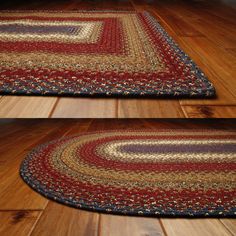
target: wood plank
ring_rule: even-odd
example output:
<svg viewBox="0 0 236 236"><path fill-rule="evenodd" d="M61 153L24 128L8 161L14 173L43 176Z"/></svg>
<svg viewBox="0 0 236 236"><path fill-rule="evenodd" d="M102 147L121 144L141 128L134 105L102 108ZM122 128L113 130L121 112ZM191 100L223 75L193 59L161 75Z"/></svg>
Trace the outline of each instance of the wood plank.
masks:
<svg viewBox="0 0 236 236"><path fill-rule="evenodd" d="M150 4L150 5L155 8L156 11L161 13L164 15L177 15L181 17L187 17L194 18L198 18L200 14L193 14L195 13L191 11L192 7L190 7L194 5L194 2L191 2L191 4L181 1L155 1ZM197 5L199 5L198 3Z"/></svg>
<svg viewBox="0 0 236 236"><path fill-rule="evenodd" d="M221 19L227 20L228 21L234 24L235 24L235 13L236 9L235 6L235 2L229 0L227 5L221 0L222 1L218 1L217 4L215 4L211 6L207 9L205 9L209 15L213 15ZM213 8L215 9L212 9Z"/></svg>
<svg viewBox="0 0 236 236"><path fill-rule="evenodd" d="M178 15L166 15L165 20L165 21L175 32L178 36L184 36L188 37L199 36L203 36L203 34L194 27L189 24L189 17L187 22L185 18L178 17L180 16Z"/></svg>
<svg viewBox="0 0 236 236"><path fill-rule="evenodd" d="M228 5L227 5L221 0L216 2L214 3L216 4L212 4L208 1L202 1L203 4L199 4L196 2L195 6L191 7L195 9L197 14L199 14L199 10L203 10L201 11L204 12L204 18L207 17L213 21L214 22L216 18L220 20L223 20L228 22L232 24L235 24L235 6L233 0L230 5L230 1L228 1ZM196 7L197 5L198 7L198 8Z"/></svg>
<svg viewBox="0 0 236 236"><path fill-rule="evenodd" d="M130 235L135 236L152 235L159 236L164 235L164 233L158 220L158 219L154 218L136 217L122 216L108 215L102 214L100 217L100 228L99 232L100 232L99 236L111 236Z"/></svg>
<svg viewBox="0 0 236 236"><path fill-rule="evenodd" d="M44 209L48 200L44 198L37 193L33 191L22 180L19 175L19 170L21 162L28 152L27 148L32 145L36 145L38 141L55 130L55 126L45 123L45 120L37 124L35 122L31 122L27 120L28 126L25 123L17 133L10 134L9 138L4 138L4 140L8 139L8 143L4 146L1 142L0 163L0 199L1 197L0 206L0 210L25 209ZM53 123L58 126L57 122ZM21 135L24 133L24 136ZM21 132L20 136L19 132Z"/></svg>
<svg viewBox="0 0 236 236"><path fill-rule="evenodd" d="M211 99L180 99L180 105L200 104L229 105L236 105L236 98L227 86L223 81L224 77L220 76L214 65L215 61L211 54L217 55L218 57L223 54L227 60L228 65L226 69L233 72L232 67L235 61L233 56L229 54L227 50L223 50L214 44L204 37L178 37L175 28L170 24L165 21L167 16L162 12L170 11L171 7L169 7L167 11L164 7L164 9L158 9L154 10L154 9L150 7L150 11L159 19L160 23L179 45L195 62L205 73L209 79L213 84L216 88L217 98ZM191 43L187 43L181 39L192 40L196 38L205 42L209 45L211 52L207 57L211 59L206 59L206 56L201 54L202 50L206 55L209 51L204 49L208 48L205 45L204 47L195 43L195 45L191 46ZM183 10L187 10L181 8L181 14ZM187 19L191 18L187 14ZM215 62L220 63L218 59ZM209 64L213 64L210 68ZM175 6L172 8L174 9L177 7ZM200 47L200 50L197 48Z"/></svg>
<svg viewBox="0 0 236 236"><path fill-rule="evenodd" d="M187 3L182 1L168 2L159 1L154 3L155 9L173 28L175 30L177 24L181 29L181 26L188 29L189 27L193 29L200 34L206 36L211 42L213 44L223 48L234 47L236 38L235 35L235 20L234 22L229 18L226 19L222 13L219 13L219 7L216 9L213 8L216 6L210 5L206 6L205 1L199 2L191 2ZM172 17L176 18L176 21L172 22L171 19L169 21L169 17L172 18ZM197 36L197 34L193 35L191 36ZM198 13L201 12L201 14Z"/></svg>
<svg viewBox="0 0 236 236"><path fill-rule="evenodd" d="M188 235L194 236L198 236L202 235L207 236L231 236L231 234L223 224L217 219L208 219L210 218L202 219L170 219L166 218L168 219L161 219L162 224L165 229L167 235L174 236L190 236Z"/></svg>
<svg viewBox="0 0 236 236"><path fill-rule="evenodd" d="M215 21L217 20L212 21L212 19L210 19L204 18L204 22L200 19L196 20L194 23L195 28L202 33L211 41L212 41L212 44L217 45L222 48L231 48L235 47L236 42L235 31L235 25L231 24L226 24L228 23L222 20ZM206 27L206 23L207 25L209 27Z"/></svg>
<svg viewBox="0 0 236 236"><path fill-rule="evenodd" d="M117 107L116 102L117 104L116 99L108 98L60 98L58 103L52 115L52 118L61 118L65 117L76 118L112 118L117 116L116 113Z"/></svg>
<svg viewBox="0 0 236 236"><path fill-rule="evenodd" d="M182 108L186 116L186 117L191 118L235 118L236 116L236 106L205 106L198 105L196 106L182 106Z"/></svg>
<svg viewBox="0 0 236 236"><path fill-rule="evenodd" d="M212 69L221 81L225 86L232 94L236 94L236 80L235 82L234 77L236 74L236 70L233 69L232 64L232 57L229 57L229 54L218 48L216 49L209 41L209 40L203 37L181 37L181 41L192 50L195 50L202 60L206 66Z"/></svg>
<svg viewBox="0 0 236 236"><path fill-rule="evenodd" d="M80 210L61 205L54 202L50 202L40 218L33 231L31 236L36 236L67 235L71 236L76 235L86 235L93 236L98 235L98 230L99 214Z"/></svg>
<svg viewBox="0 0 236 236"><path fill-rule="evenodd" d="M0 133L0 142L1 144L5 142L5 137L6 139L8 138L12 135L16 133L16 136L22 129L18 123L16 123L16 119L5 118L1 118L0 121L1 132ZM20 120L19 118L18 120Z"/></svg>
<svg viewBox="0 0 236 236"><path fill-rule="evenodd" d="M232 235L236 235L236 219L220 219L220 220L224 225L232 234Z"/></svg>
<svg viewBox="0 0 236 236"><path fill-rule="evenodd" d="M12 166L14 167L8 167L2 174L1 172L0 191L0 210L23 210L21 209L30 210L41 210L45 208L48 201L49 200L43 197L39 194L31 189L28 185L24 183L19 174L19 164L17 165ZM25 155L21 156L21 154L18 158L19 162L22 160Z"/></svg>
<svg viewBox="0 0 236 236"><path fill-rule="evenodd" d="M226 52L231 55L232 58L233 56L233 60L235 63L236 59L236 47L234 48L228 48L227 47Z"/></svg>
<svg viewBox="0 0 236 236"><path fill-rule="evenodd" d="M21 162L29 151L31 149L40 143L44 143L53 139L85 131L87 130L90 124L90 120L84 119L79 121L75 120L66 120L70 123L65 123L60 120L44 120L40 121L34 120L31 124L29 121L29 128L26 124L19 132L26 134L22 137L17 133L12 133L8 139L8 145L1 145L2 150L0 153L0 196L1 200L0 205L0 209L8 210L11 209L45 209L48 200L29 188L21 179L19 175L19 170ZM11 148L13 144L15 148Z"/></svg>
<svg viewBox="0 0 236 236"><path fill-rule="evenodd" d="M177 32L173 29L175 28L170 26L172 25L169 25L166 21L166 13L161 10L165 10L164 11L166 10L162 7L158 8L160 11L158 11L155 7L149 6L147 8L148 10L152 15L159 23L165 30L168 34L170 36L174 39L178 38ZM168 17L168 14L167 15Z"/></svg>
<svg viewBox="0 0 236 236"><path fill-rule="evenodd" d="M142 123L141 124L141 128L144 127L150 129L210 129L223 130L227 130L231 131L235 129L236 131L236 119L220 119L216 118L206 119L189 119L183 118L185 119L141 119Z"/></svg>
<svg viewBox="0 0 236 236"><path fill-rule="evenodd" d="M37 139L37 144L36 142L24 149L25 150L29 151L37 145L41 143L43 143L51 141L55 139L61 138L67 136L74 135L85 132L87 131L89 126L90 126L91 120L87 119L66 119L67 122L63 121L60 119L51 119L50 118L49 123L53 128L53 124L55 121L59 121L61 122L57 125L57 129L53 129L50 133L38 140Z"/></svg>
<svg viewBox="0 0 236 236"><path fill-rule="evenodd" d="M28 147L32 145L36 145L40 140L43 137L58 129L62 124L60 123L56 120L50 122L46 122L46 120L42 120L42 122L37 122L37 120L31 119L27 119L27 124L25 124L24 120L19 120L18 126L20 127L18 130L17 128L15 132L9 132L7 136L1 135L0 146L0 155L2 160L9 160L20 153ZM11 126L7 126L12 128L13 129L15 128ZM22 135L22 131L23 133L25 135Z"/></svg>
<svg viewBox="0 0 236 236"><path fill-rule="evenodd" d="M162 99L119 99L118 108L118 117L121 118L175 118L179 118L184 117L184 115L180 106L179 102L173 99L174 100Z"/></svg>
<svg viewBox="0 0 236 236"><path fill-rule="evenodd" d="M197 104L212 105L236 105L236 98L233 94L233 93L232 89L229 89L229 85L223 82L223 80L218 71L214 65L215 61L209 62L211 61L206 58L209 56L204 56L200 54L198 50L195 49L199 47L196 44L195 47L193 47L185 42L180 39L177 40L180 45L184 50L190 56L206 75L208 78L213 84L216 90L216 92L217 98L209 99L181 99L180 102L181 105L193 105Z"/></svg>
<svg viewBox="0 0 236 236"><path fill-rule="evenodd" d="M42 212L38 211L25 211L19 210L21 211L0 211L0 235L3 236L9 236L13 235L22 236L30 235L32 229L36 223Z"/></svg>
<svg viewBox="0 0 236 236"><path fill-rule="evenodd" d="M0 101L0 117L3 118L47 118L49 115L57 99L56 97L47 97L27 96L29 97L23 96L4 96Z"/></svg>
<svg viewBox="0 0 236 236"><path fill-rule="evenodd" d="M93 119L90 125L88 130L89 132L100 131L113 130L115 129L124 130L124 131L128 129L141 129L145 127L142 119L105 119L105 121L104 123L104 119Z"/></svg>
<svg viewBox="0 0 236 236"><path fill-rule="evenodd" d="M68 136L81 134L82 133L87 132L91 124L92 120L93 119L88 119L82 118L84 119L76 119L76 120L75 124L71 125L70 126L70 130L69 128L67 132L66 132L64 136Z"/></svg>
<svg viewBox="0 0 236 236"><path fill-rule="evenodd" d="M117 0L114 5L114 1L112 0L108 0L90 1L74 1L72 0L73 4L68 10L116 10L114 11L119 10L130 11L134 10L134 9L130 1L128 0ZM69 3L65 4L68 5L68 4Z"/></svg>

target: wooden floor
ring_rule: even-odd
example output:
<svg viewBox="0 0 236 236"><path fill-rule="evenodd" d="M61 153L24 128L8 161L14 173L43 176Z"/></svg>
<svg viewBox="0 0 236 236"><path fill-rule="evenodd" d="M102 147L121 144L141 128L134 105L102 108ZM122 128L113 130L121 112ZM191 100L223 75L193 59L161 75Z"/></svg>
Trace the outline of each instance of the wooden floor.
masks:
<svg viewBox="0 0 236 236"><path fill-rule="evenodd" d="M139 118L176 117L197 117L201 118L208 117L236 117L236 10L227 6L222 5L216 1L199 0L88 0L84 1L76 0L12 0L1 3L0 9L43 9L58 10L101 9L149 11L158 19L160 23L166 30L177 42L184 51L188 53L207 75L215 86L218 97L214 99L123 99L109 99L69 98L47 97L28 97L2 96L0 99L0 117L52 117L103 118L108 117L112 118L135 117Z"/></svg>
<svg viewBox="0 0 236 236"><path fill-rule="evenodd" d="M67 235L90 236L140 236L146 235L152 236L156 235L175 236L228 236L236 235L236 219L215 219L211 218L199 219L182 219L154 218L119 216L94 213L71 208L51 201L41 196L26 185L21 179L19 175L19 165L29 150L33 147L41 143L64 136L76 134L81 132L101 130L136 128L147 128L151 129L162 128L170 128L175 129L184 128L188 129L197 128L236 129L236 120L183 120L179 120L125 119L27 119L0 119L0 225L0 236L10 236L14 235L21 236L31 235L33 236L58 235L63 236Z"/></svg>

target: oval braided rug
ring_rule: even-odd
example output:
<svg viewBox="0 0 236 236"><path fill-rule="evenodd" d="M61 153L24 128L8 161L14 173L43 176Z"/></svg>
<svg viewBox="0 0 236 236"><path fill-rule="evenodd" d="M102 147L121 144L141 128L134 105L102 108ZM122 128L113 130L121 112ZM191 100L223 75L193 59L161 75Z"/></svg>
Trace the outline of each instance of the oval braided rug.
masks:
<svg viewBox="0 0 236 236"><path fill-rule="evenodd" d="M209 130L202 131L196 130L143 130L139 131L135 130L131 131L112 131L80 134L76 136L62 138L42 145L31 151L21 165L20 173L25 182L38 192L46 197L73 207L84 209L110 213L134 215L177 216L236 216L235 198L236 194L236 132Z"/></svg>

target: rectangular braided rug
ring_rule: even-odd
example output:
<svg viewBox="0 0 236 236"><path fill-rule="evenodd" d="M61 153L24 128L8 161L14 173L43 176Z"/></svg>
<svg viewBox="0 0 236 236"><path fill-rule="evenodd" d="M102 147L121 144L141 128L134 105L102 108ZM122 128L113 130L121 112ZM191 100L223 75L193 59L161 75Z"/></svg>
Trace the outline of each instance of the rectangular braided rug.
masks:
<svg viewBox="0 0 236 236"><path fill-rule="evenodd" d="M215 95L214 87L204 74L195 64L177 45L154 18L148 13L101 11L73 12L27 11L14 12L2 11L0 15L0 94L83 96L121 96L184 97L211 97Z"/></svg>

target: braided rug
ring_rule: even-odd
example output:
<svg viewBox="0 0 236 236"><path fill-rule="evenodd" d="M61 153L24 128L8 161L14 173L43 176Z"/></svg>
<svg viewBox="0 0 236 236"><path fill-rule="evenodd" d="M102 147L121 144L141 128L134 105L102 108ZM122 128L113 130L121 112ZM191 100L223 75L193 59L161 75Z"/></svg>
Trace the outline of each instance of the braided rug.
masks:
<svg viewBox="0 0 236 236"><path fill-rule="evenodd" d="M158 216L204 216L231 217L236 216L236 132L209 130L201 131L197 130L133 130L129 131L118 130L114 131L81 134L71 137L66 137L41 145L30 152L21 165L20 174L25 182L35 190L46 197L72 207L109 213L133 215Z"/></svg>
<svg viewBox="0 0 236 236"><path fill-rule="evenodd" d="M1 11L0 16L0 94L83 96L115 96L188 97L211 97L215 95L214 87L204 74L195 64L178 46L154 18L147 12L140 13L121 11L114 12L110 11L65 12L45 11L27 11L13 12Z"/></svg>

